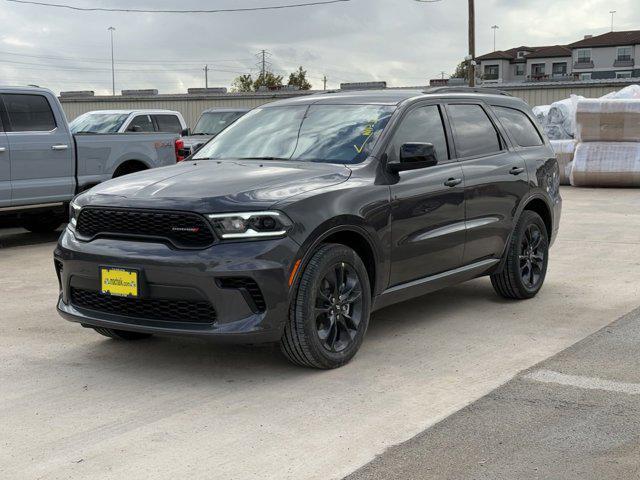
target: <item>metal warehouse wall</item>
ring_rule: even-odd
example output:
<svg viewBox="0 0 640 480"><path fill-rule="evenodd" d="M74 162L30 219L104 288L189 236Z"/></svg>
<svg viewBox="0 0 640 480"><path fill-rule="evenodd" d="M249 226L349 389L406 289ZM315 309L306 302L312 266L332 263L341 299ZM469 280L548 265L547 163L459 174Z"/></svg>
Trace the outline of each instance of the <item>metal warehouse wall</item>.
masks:
<svg viewBox="0 0 640 480"><path fill-rule="evenodd" d="M277 92L240 94L206 95L181 94L177 95L158 95L145 97L111 96L88 97L84 98L64 97L60 99L68 119L72 120L81 114L92 110L158 108L178 111L182 113L189 127L193 127L202 111L209 108L242 107L251 108L277 100L316 93L312 91L299 92ZM525 100L530 106L546 105L562 99L568 98L571 94L575 94L593 98L618 90L632 83L628 81L594 82L595 83L577 82L571 84L551 85L547 84L533 85L491 85ZM414 88L428 88L426 87L410 87Z"/></svg>
<svg viewBox="0 0 640 480"><path fill-rule="evenodd" d="M216 108L239 107L253 108L272 101L298 96L304 94L300 92L293 93L259 94L197 95L161 95L145 97L126 97L120 96L110 97L60 98L64 110L69 121L86 112L97 110L126 109L165 109L179 111L184 117L189 127L193 128L202 111L209 108Z"/></svg>

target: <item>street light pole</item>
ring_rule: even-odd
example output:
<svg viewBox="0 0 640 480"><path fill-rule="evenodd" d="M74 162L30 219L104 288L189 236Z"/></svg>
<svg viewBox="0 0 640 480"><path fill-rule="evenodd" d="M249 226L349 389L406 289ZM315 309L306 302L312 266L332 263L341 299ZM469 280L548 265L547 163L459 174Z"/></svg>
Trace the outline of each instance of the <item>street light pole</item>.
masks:
<svg viewBox="0 0 640 480"><path fill-rule="evenodd" d="M495 53L496 49L496 32L499 27L498 25L494 25L491 27L493 31L493 50Z"/></svg>
<svg viewBox="0 0 640 480"><path fill-rule="evenodd" d="M617 11L613 10L609 12L611 15L611 30L613 33L614 29L614 16L616 12Z"/></svg>
<svg viewBox="0 0 640 480"><path fill-rule="evenodd" d="M468 32L469 42L469 86L474 88L475 84L475 13L474 0L468 0L469 18Z"/></svg>
<svg viewBox="0 0 640 480"><path fill-rule="evenodd" d="M114 56L114 40L113 33L116 29L111 26L107 28L110 33L111 47L111 59L112 81L112 95L114 96L116 95L115 86L115 79Z"/></svg>

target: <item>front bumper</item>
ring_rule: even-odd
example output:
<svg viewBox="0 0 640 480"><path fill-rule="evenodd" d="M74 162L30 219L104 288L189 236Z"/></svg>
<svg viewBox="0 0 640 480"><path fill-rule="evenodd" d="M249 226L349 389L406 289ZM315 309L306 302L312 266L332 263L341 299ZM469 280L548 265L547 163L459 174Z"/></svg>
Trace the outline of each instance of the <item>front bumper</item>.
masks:
<svg viewBox="0 0 640 480"><path fill-rule="evenodd" d="M60 294L57 307L60 314L67 319L89 327L93 326L156 334L207 336L222 340L243 343L272 342L280 339L288 313L289 303L288 279L300 246L289 238L237 243L220 243L203 250L177 250L163 244L131 240L101 239L85 242L77 239L68 227L61 236L53 254L60 283ZM184 307L181 319L169 318L148 317L144 306L140 316L130 316L112 308L101 308L100 303L77 304L77 291L89 292L95 296L100 289L99 269L104 266L134 269L140 272L141 299L156 300L186 303L191 302L208 302L216 311L210 322L185 320ZM237 279L251 280L252 288L246 289Z"/></svg>

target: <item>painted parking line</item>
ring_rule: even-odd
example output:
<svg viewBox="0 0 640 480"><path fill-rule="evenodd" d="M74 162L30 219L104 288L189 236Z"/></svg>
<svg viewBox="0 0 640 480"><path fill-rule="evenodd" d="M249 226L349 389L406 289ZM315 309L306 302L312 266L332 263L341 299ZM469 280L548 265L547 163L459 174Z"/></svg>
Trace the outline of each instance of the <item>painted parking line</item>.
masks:
<svg viewBox="0 0 640 480"><path fill-rule="evenodd" d="M569 375L549 370L540 370L524 375L524 379L532 380L544 383L550 383L593 390L601 390L632 395L640 395L640 384L614 381L593 377Z"/></svg>

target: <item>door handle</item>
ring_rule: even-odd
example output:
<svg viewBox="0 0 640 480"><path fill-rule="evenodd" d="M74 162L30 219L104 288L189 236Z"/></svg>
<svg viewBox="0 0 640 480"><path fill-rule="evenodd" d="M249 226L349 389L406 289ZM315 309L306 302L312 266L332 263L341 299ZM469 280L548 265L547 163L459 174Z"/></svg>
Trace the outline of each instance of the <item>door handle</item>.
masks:
<svg viewBox="0 0 640 480"><path fill-rule="evenodd" d="M460 178L449 178L448 180L444 182L444 185L450 187L454 187L462 183L462 179Z"/></svg>
<svg viewBox="0 0 640 480"><path fill-rule="evenodd" d="M0 153L3 152L5 152L6 151L6 147L0 147Z"/></svg>
<svg viewBox="0 0 640 480"><path fill-rule="evenodd" d="M68 149L68 145L63 144L61 145L54 145L50 148L53 150L57 151L62 150L66 150Z"/></svg>
<svg viewBox="0 0 640 480"><path fill-rule="evenodd" d="M514 167L508 172L513 175L518 175L524 172L525 169L522 167Z"/></svg>

